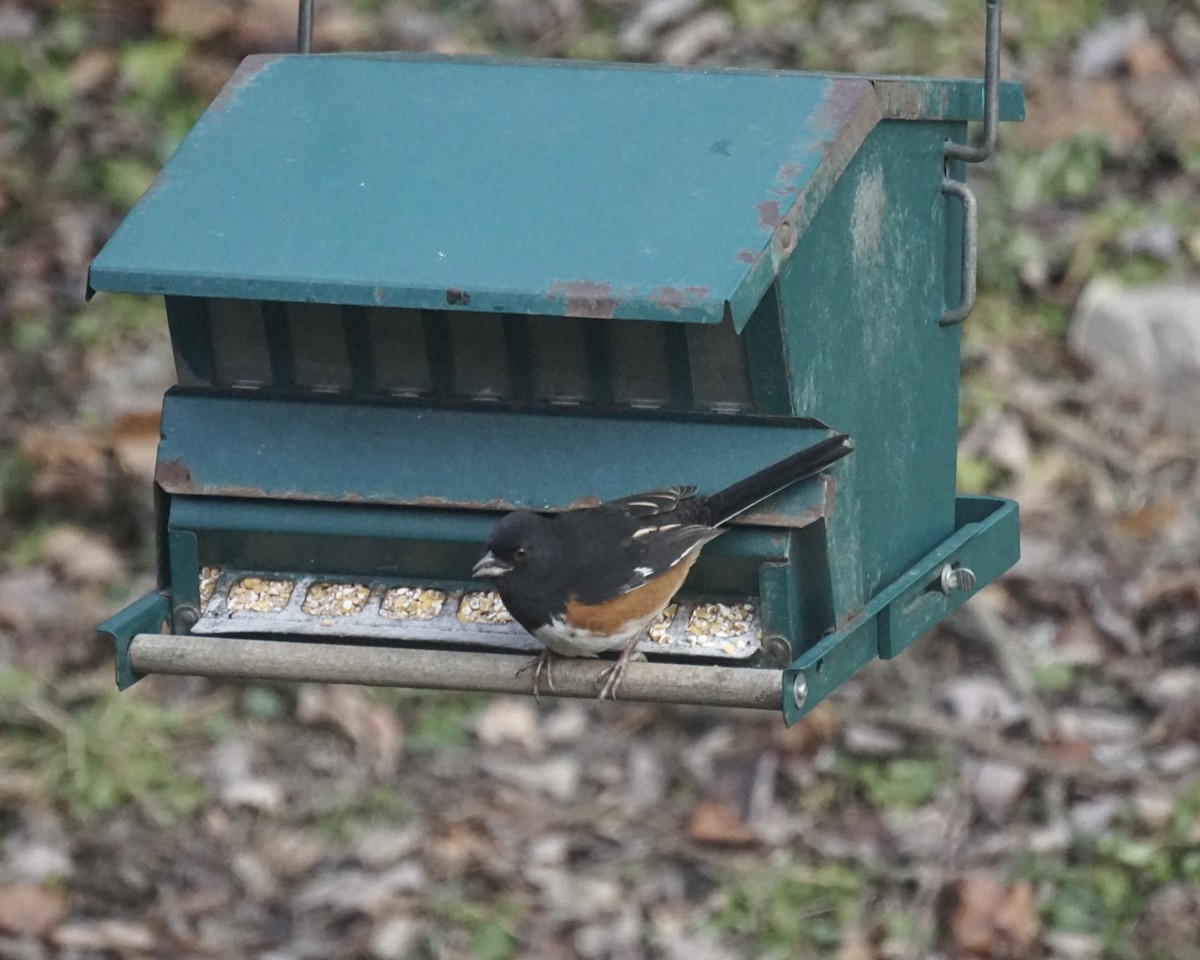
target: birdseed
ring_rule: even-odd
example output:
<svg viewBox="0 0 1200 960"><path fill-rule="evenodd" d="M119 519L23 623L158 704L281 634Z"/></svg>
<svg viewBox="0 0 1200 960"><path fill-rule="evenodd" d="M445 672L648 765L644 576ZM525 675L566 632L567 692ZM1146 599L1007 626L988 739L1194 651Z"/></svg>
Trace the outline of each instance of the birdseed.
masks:
<svg viewBox="0 0 1200 960"><path fill-rule="evenodd" d="M667 606L662 613L650 626L648 630L648 640L657 643L668 643L672 641L669 632L670 626L678 609L678 604L673 603Z"/></svg>
<svg viewBox="0 0 1200 960"><path fill-rule="evenodd" d="M233 585L229 591L227 605L231 612L278 612L286 606L293 590L294 584L291 580L272 580L255 577L245 577Z"/></svg>
<svg viewBox="0 0 1200 960"><path fill-rule="evenodd" d="M214 593L221 571L219 567L201 567L199 578L199 597L201 613L205 611Z"/></svg>
<svg viewBox="0 0 1200 960"><path fill-rule="evenodd" d="M400 587L391 589L385 593L380 609L381 616L396 620L433 620L440 614L448 595L444 591L428 588Z"/></svg>
<svg viewBox="0 0 1200 960"><path fill-rule="evenodd" d="M370 588L362 584L318 582L310 586L302 606L303 612L310 615L324 617L353 616L361 612L370 596Z"/></svg>
<svg viewBox="0 0 1200 960"><path fill-rule="evenodd" d="M753 604L701 603L693 609L686 631L692 644L698 646L716 645L719 640L733 641L721 644L722 651L731 654L740 649L744 649L753 639L751 631L755 618L755 608Z"/></svg>
<svg viewBox="0 0 1200 960"><path fill-rule="evenodd" d="M457 615L459 620L466 623L480 623L503 624L512 622L512 618L506 609L498 593L494 591L466 592L460 603Z"/></svg>

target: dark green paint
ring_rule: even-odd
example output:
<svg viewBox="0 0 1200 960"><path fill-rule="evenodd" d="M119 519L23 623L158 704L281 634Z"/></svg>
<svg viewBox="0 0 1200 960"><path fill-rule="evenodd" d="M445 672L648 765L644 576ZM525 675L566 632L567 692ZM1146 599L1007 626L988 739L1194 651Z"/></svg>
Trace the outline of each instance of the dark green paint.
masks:
<svg viewBox="0 0 1200 960"><path fill-rule="evenodd" d="M569 70L544 62L340 55L252 57L246 60L91 266L90 285L97 290L369 305L717 323L729 309L740 330L774 275L778 259L767 255L774 226L796 204L809 217L880 110L871 79L783 72L615 68L605 64L576 64Z"/></svg>
<svg viewBox="0 0 1200 960"><path fill-rule="evenodd" d="M783 712L791 723L874 656L893 657L968 597L929 589L944 562L971 566L981 588L1016 560L1017 508L1001 500L954 496L960 330L937 322L959 293L962 212L942 195L943 143L967 139L967 121L983 114L979 81L847 76L404 55L250 58L92 265L96 288L165 294L181 385L165 398L158 473L161 593L109 621L130 683L121 638L159 612L179 630L195 605L201 564L268 573L392 578L439 586L462 585L495 518L510 507L553 508L685 481L713 491L828 434L827 424L856 438L856 452L831 470L837 489L809 480L764 505L756 520L709 545L684 590L759 597L766 638L783 640L758 665L791 650ZM1001 85L1001 118L1024 115L1020 87ZM810 686L803 710L790 701L797 671ZM710 413L737 404L753 414ZM300 385L340 392L319 397Z"/></svg>
<svg viewBox="0 0 1200 960"><path fill-rule="evenodd" d="M886 658L896 655L1016 562L1019 557L1019 525L1017 504L1000 498L982 497L960 497L954 533L871 599L865 608L840 629L828 635L797 659L784 674L784 717L789 724L797 721L853 674L877 655ZM955 591L947 596L936 587L945 564L966 566L976 574L976 587L969 591ZM804 675L809 693L802 707L796 706L791 693L798 673Z"/></svg>
<svg viewBox="0 0 1200 960"><path fill-rule="evenodd" d="M710 493L829 435L829 431L807 420L749 417L689 418L649 415L519 411L495 405L458 409L422 405L364 404L307 397L218 396L172 392L164 400L158 481L169 493L295 500L345 501L500 509L516 507L559 508L588 497L608 499L642 490L693 481ZM769 509L796 517L821 510L820 488L809 482L773 498Z"/></svg>
<svg viewBox="0 0 1200 960"><path fill-rule="evenodd" d="M109 637L114 644L117 687L123 691L142 677L131 669L129 657L129 646L135 636L142 633L159 633L164 625L170 621L170 599L158 591L148 593L97 626L97 631Z"/></svg>

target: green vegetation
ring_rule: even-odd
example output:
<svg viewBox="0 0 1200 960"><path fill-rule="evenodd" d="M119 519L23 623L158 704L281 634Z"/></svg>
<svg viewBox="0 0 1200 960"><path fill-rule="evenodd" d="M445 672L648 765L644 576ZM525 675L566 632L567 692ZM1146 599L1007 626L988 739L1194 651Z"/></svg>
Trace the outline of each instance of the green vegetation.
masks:
<svg viewBox="0 0 1200 960"><path fill-rule="evenodd" d="M199 780L181 765L180 756L203 739L196 717L187 710L161 706L147 701L135 693L126 696L81 694L52 687L31 674L9 668L0 671L0 729L4 732L0 766L38 778L49 796L76 822L84 822L130 803L162 827L192 815L205 799Z"/></svg>
<svg viewBox="0 0 1200 960"><path fill-rule="evenodd" d="M858 919L868 886L866 871L835 863L806 863L790 855L778 855L763 865L737 872L721 888L708 926L714 931L736 935L743 941L745 957L769 955L788 956L811 956L836 948L845 930L852 928Z"/></svg>

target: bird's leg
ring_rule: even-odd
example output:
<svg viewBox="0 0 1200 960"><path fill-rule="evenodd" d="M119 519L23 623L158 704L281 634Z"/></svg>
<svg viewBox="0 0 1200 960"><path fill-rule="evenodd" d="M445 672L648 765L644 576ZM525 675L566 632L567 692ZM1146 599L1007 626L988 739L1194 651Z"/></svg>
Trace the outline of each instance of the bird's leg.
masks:
<svg viewBox="0 0 1200 960"><path fill-rule="evenodd" d="M540 700L540 680L544 672L548 688L552 693L556 693L552 678L551 667L551 661L554 655L549 648L544 648L539 654L518 670L516 676L520 676L533 669L533 694L536 702Z"/></svg>
<svg viewBox="0 0 1200 960"><path fill-rule="evenodd" d="M643 631L634 636L624 647L616 660L599 674L599 679L605 679L605 683L597 699L607 699L617 700L616 694L628 664L636 655L636 649L645 632Z"/></svg>

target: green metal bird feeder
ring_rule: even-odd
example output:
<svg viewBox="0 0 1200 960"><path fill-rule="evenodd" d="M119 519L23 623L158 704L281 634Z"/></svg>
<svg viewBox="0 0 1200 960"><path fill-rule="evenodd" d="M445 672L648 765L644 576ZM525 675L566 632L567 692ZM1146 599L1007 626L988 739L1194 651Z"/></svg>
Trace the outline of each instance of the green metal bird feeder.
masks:
<svg viewBox="0 0 1200 960"><path fill-rule="evenodd" d="M157 460L158 588L100 626L115 642L120 687L147 673L173 673L528 692L516 670L539 648L469 574L495 518L516 506L550 510L680 482L712 491L838 430L854 436L857 451L833 471L772 498L705 550L676 603L652 630L621 691L626 698L769 708L793 722L874 657L893 657L1017 560L1017 505L997 498L955 495L960 330L974 294L976 213L964 169L992 151L998 121L1022 117L1021 87L998 81L999 2L989 0L985 80L886 77L400 54L250 56L234 75L91 265L90 289L163 296L179 380L165 395ZM557 693L593 696L600 662L556 664ZM968 120L984 119L984 144L965 147ZM311 5L301 3L301 51L310 47Z"/></svg>

